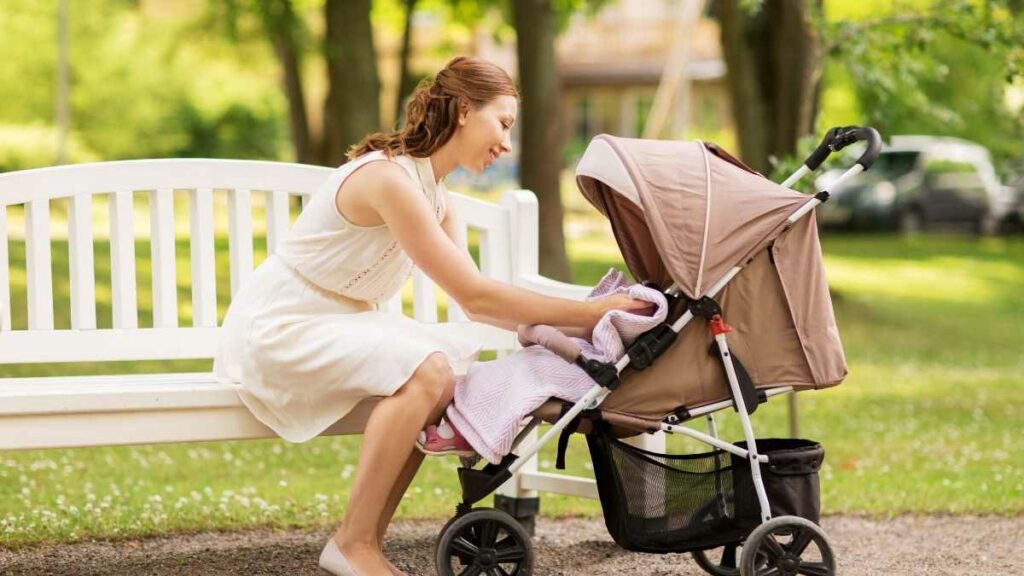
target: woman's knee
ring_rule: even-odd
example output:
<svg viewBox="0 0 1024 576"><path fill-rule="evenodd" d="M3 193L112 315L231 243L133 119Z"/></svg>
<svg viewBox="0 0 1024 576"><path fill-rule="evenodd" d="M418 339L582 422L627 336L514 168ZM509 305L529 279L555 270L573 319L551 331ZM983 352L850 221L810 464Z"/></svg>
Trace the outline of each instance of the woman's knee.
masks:
<svg viewBox="0 0 1024 576"><path fill-rule="evenodd" d="M442 353L437 352L429 355L420 365L414 373L407 386L412 391L426 394L436 401L446 396L450 398L454 389L455 378L446 356Z"/></svg>

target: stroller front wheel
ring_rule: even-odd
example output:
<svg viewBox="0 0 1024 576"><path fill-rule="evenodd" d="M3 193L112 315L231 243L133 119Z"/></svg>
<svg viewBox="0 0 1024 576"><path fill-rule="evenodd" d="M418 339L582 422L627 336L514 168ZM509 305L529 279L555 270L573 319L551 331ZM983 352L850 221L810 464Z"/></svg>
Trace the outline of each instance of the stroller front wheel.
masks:
<svg viewBox="0 0 1024 576"><path fill-rule="evenodd" d="M737 566L738 560L739 545L735 544L730 544L714 550L699 550L691 553L694 560L704 571L715 576L739 576L740 572Z"/></svg>
<svg viewBox="0 0 1024 576"><path fill-rule="evenodd" d="M715 576L742 576L738 567L742 544L728 544L718 548L693 551L691 555L696 563L706 572ZM764 557L758 557L756 566L761 569L765 564Z"/></svg>
<svg viewBox="0 0 1024 576"><path fill-rule="evenodd" d="M817 576L834 576L836 572L835 558L830 544L823 530L816 524L806 519L794 516L780 516L762 524L752 531L744 542L739 564L740 575L745 576L813 574Z"/></svg>
<svg viewBox="0 0 1024 576"><path fill-rule="evenodd" d="M462 574L507 574L511 576L531 576L534 558L530 536L512 516L499 510L484 508L471 511L450 521L441 532L435 554L436 567L439 576L458 576Z"/></svg>

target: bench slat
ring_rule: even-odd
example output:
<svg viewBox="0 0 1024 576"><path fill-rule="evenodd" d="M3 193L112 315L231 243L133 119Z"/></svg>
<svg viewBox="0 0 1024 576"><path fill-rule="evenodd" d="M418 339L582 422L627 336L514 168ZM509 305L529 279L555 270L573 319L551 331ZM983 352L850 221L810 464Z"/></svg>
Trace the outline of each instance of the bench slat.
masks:
<svg viewBox="0 0 1024 576"><path fill-rule="evenodd" d="M271 256L283 240L290 226L289 205L289 197L286 192L278 191L269 192L266 210L267 257Z"/></svg>
<svg viewBox="0 0 1024 576"><path fill-rule="evenodd" d="M213 205L213 191L209 188L200 188L190 191L191 227L190 243L192 272L192 303L193 325L197 327L211 327L217 325L217 313Z"/></svg>
<svg viewBox="0 0 1024 576"><path fill-rule="evenodd" d="M469 318L459 305L455 299L449 295L447 301L446 322L461 323L468 322ZM461 238L468 238L468 229L466 216L462 211L464 206L460 204L459 208L460 212L460 217L458 221L462 228L461 233Z"/></svg>
<svg viewBox="0 0 1024 576"><path fill-rule="evenodd" d="M4 205L0 205L0 331L10 331L11 325L10 283L8 237L8 224L7 207Z"/></svg>
<svg viewBox="0 0 1024 576"><path fill-rule="evenodd" d="M414 315L415 319L424 322L436 323L438 321L437 302L434 282L423 272L417 268L413 272L414 310Z"/></svg>
<svg viewBox="0 0 1024 576"><path fill-rule="evenodd" d="M232 405L197 408L166 409L158 406L132 411L83 412L54 415L29 415L0 418L0 450L22 450L66 447L105 446L178 442L275 438L276 434L256 419L231 392L236 402ZM357 434L362 432L371 413L379 398L365 399L343 418L329 427L322 435Z"/></svg>
<svg viewBox="0 0 1024 576"><path fill-rule="evenodd" d="M161 188L152 191L150 203L152 282L153 324L154 328L173 328L178 326L178 311L176 273L176 243L174 209L174 194L171 188Z"/></svg>
<svg viewBox="0 0 1024 576"><path fill-rule="evenodd" d="M92 196L87 193L70 197L68 221L68 245L69 255L71 310L71 325L73 329L90 330L97 328L96 319L94 257L94 240L92 214Z"/></svg>
<svg viewBox="0 0 1024 576"><path fill-rule="evenodd" d="M28 295L28 326L30 330L52 330L54 326L53 321L53 304L51 258L50 212L48 199L37 199L25 204L26 234L26 287Z"/></svg>
<svg viewBox="0 0 1024 576"><path fill-rule="evenodd" d="M253 270L253 249L251 199L251 191L247 189L229 190L229 240L230 262L230 287L232 298L251 275Z"/></svg>
<svg viewBox="0 0 1024 576"><path fill-rule="evenodd" d="M133 192L121 190L111 194L109 206L110 220L110 247L111 269L113 324L114 328L138 328L135 262L135 249L133 211Z"/></svg>

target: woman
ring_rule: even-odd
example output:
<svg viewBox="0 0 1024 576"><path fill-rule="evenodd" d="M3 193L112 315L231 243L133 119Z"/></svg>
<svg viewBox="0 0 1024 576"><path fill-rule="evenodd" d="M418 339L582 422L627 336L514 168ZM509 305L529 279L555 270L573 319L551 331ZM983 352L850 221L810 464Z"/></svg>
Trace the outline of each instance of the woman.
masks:
<svg viewBox="0 0 1024 576"><path fill-rule="evenodd" d="M453 369L461 370L475 357L478 347L409 318L376 310L375 305L395 295L416 265L461 305L471 319L511 329L518 324L547 324L591 329L606 311L641 309L647 305L621 295L587 303L550 297L507 285L481 275L468 253L463 232L441 180L459 165L479 173L511 149L509 137L518 112L517 92L506 71L476 58L458 57L412 94L403 130L369 135L349 152L350 161L338 168L305 207L282 244L235 296L225 318L214 370L220 376L241 384L240 397L255 416L288 441L300 442L313 438L368 396L383 396L368 419L345 518L321 555L321 567L338 576L387 576L403 573L386 560L381 548L384 532L424 456L413 445L424 425L438 422L454 391Z"/></svg>

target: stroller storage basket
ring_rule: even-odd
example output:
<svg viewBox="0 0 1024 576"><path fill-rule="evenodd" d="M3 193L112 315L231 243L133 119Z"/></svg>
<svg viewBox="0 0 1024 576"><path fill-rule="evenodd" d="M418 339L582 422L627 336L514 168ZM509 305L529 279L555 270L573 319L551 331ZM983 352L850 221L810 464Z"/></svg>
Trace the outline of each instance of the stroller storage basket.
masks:
<svg viewBox="0 0 1024 576"><path fill-rule="evenodd" d="M721 450L698 454L666 455L643 450L616 439L604 430L597 430L587 436L606 525L615 542L627 550L656 553L674 553L705 549L740 542L761 522L759 509L748 462ZM805 515L812 521L818 521L818 481L817 474L823 455L821 445L805 440L768 440L758 441L758 450L771 459L774 448L782 450L786 465L774 472L765 464L761 468L773 514ZM800 466L794 465L795 461L805 462Z"/></svg>
<svg viewBox="0 0 1024 576"><path fill-rule="evenodd" d="M756 440L758 452L768 457L769 463L760 465L761 475L769 501L772 517L788 515L801 517L816 523L820 521L820 492L818 472L824 459L824 448L812 440L800 439L768 438ZM757 499L749 464L745 460L731 454L733 461L733 479L736 497L735 502L735 511L738 521L752 529L760 523L760 506ZM735 444L746 449L746 442L742 441Z"/></svg>

